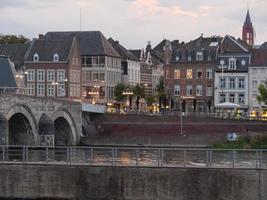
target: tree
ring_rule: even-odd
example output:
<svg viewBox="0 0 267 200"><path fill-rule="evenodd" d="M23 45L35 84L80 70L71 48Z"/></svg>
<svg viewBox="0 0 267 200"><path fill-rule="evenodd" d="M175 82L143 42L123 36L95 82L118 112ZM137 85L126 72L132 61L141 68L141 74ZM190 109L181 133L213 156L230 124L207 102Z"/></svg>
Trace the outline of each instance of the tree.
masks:
<svg viewBox="0 0 267 200"><path fill-rule="evenodd" d="M159 102L159 106L161 109L162 102L165 98L166 100L165 87L164 80L165 79L161 78L158 85L157 86L157 95Z"/></svg>
<svg viewBox="0 0 267 200"><path fill-rule="evenodd" d="M136 101L137 111L139 108L140 98L144 98L145 96L145 87L142 85L136 85L133 89L133 95L136 96Z"/></svg>
<svg viewBox="0 0 267 200"><path fill-rule="evenodd" d="M114 91L115 100L119 101L123 101L125 97L124 98L123 92L126 88L126 87L123 83L119 83L115 86Z"/></svg>
<svg viewBox="0 0 267 200"><path fill-rule="evenodd" d="M257 99L260 104L262 102L267 105L267 86L266 88L267 84L267 81L265 81L265 84L260 84L258 88L259 94L258 96L257 94Z"/></svg>
<svg viewBox="0 0 267 200"><path fill-rule="evenodd" d="M22 35L0 35L0 44L24 44L30 41L29 39Z"/></svg>

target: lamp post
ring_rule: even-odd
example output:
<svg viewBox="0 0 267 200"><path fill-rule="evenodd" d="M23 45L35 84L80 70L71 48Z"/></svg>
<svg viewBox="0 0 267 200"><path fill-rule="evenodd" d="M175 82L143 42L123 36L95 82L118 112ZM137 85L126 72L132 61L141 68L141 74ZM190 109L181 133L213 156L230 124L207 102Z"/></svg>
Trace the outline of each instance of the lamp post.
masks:
<svg viewBox="0 0 267 200"><path fill-rule="evenodd" d="M132 93L134 92L127 90L125 92L124 90L122 94L125 96L126 96L126 101L127 99L126 104L127 108L129 106L129 102L128 99L129 101L129 96L134 94Z"/></svg>
<svg viewBox="0 0 267 200"><path fill-rule="evenodd" d="M54 100L56 98L57 94L57 90L58 82L52 82L52 84L54 87Z"/></svg>
<svg viewBox="0 0 267 200"><path fill-rule="evenodd" d="M221 72L221 76L223 82L224 76L224 69L228 67L225 65L223 64L225 64L224 60L221 60L220 63L219 69L223 70ZM221 87L222 90L222 94L224 94L223 89L224 89L224 85L223 85L219 83Z"/></svg>

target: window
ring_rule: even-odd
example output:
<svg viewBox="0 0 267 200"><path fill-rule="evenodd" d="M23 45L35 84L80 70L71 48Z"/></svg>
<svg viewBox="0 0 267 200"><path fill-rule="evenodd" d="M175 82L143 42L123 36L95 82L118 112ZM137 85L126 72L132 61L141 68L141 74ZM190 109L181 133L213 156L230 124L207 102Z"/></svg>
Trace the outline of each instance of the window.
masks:
<svg viewBox="0 0 267 200"><path fill-rule="evenodd" d="M51 84L48 84L47 87L47 96L49 96L50 97L55 95L55 86Z"/></svg>
<svg viewBox="0 0 267 200"><path fill-rule="evenodd" d="M170 70L168 69L166 69L165 73L165 77L168 78L170 78Z"/></svg>
<svg viewBox="0 0 267 200"><path fill-rule="evenodd" d="M229 78L229 89L235 89L236 87L236 79L234 78Z"/></svg>
<svg viewBox="0 0 267 200"><path fill-rule="evenodd" d="M179 61L180 59L179 55L176 56L176 61Z"/></svg>
<svg viewBox="0 0 267 200"><path fill-rule="evenodd" d="M187 69L187 79L192 79L193 78L192 73L192 69Z"/></svg>
<svg viewBox="0 0 267 200"><path fill-rule="evenodd" d="M37 70L37 81L43 82L45 79L45 70Z"/></svg>
<svg viewBox="0 0 267 200"><path fill-rule="evenodd" d="M33 61L36 62L40 61L39 60L39 57L37 53L35 53L33 57Z"/></svg>
<svg viewBox="0 0 267 200"><path fill-rule="evenodd" d="M99 80L99 76L98 75L100 74L96 73L93 73L93 81L98 81Z"/></svg>
<svg viewBox="0 0 267 200"><path fill-rule="evenodd" d="M245 87L245 79L243 78L239 78L238 81L238 88L240 89L244 89Z"/></svg>
<svg viewBox="0 0 267 200"><path fill-rule="evenodd" d="M45 94L45 85L43 84L37 84L37 96L44 96Z"/></svg>
<svg viewBox="0 0 267 200"><path fill-rule="evenodd" d="M27 84L27 94L31 96L34 96L35 94L35 84Z"/></svg>
<svg viewBox="0 0 267 200"><path fill-rule="evenodd" d="M191 55L188 56L188 61L191 61L192 59Z"/></svg>
<svg viewBox="0 0 267 200"><path fill-rule="evenodd" d="M208 85L206 88L206 96L212 96L212 86Z"/></svg>
<svg viewBox="0 0 267 200"><path fill-rule="evenodd" d="M234 103L235 103L235 94L229 94L229 102Z"/></svg>
<svg viewBox="0 0 267 200"><path fill-rule="evenodd" d="M100 79L101 81L105 81L105 73L100 73Z"/></svg>
<svg viewBox="0 0 267 200"><path fill-rule="evenodd" d="M55 70L47 70L47 81L55 81Z"/></svg>
<svg viewBox="0 0 267 200"><path fill-rule="evenodd" d="M57 53L53 55L53 60L54 62L58 62L59 60L59 55Z"/></svg>
<svg viewBox="0 0 267 200"><path fill-rule="evenodd" d="M229 70L236 70L236 59L232 57L229 59Z"/></svg>
<svg viewBox="0 0 267 200"><path fill-rule="evenodd" d="M212 77L212 69L207 69L206 72L206 79L212 79L213 75Z"/></svg>
<svg viewBox="0 0 267 200"><path fill-rule="evenodd" d="M239 94L238 97L239 104L241 105L245 103L245 94Z"/></svg>
<svg viewBox="0 0 267 200"><path fill-rule="evenodd" d="M174 96L180 96L180 85L175 85L174 88Z"/></svg>
<svg viewBox="0 0 267 200"><path fill-rule="evenodd" d="M186 95L188 96L192 96L193 94L193 92L192 85L187 85L186 88Z"/></svg>
<svg viewBox="0 0 267 200"><path fill-rule="evenodd" d="M65 70L63 69L58 69L57 72L57 81L65 81Z"/></svg>
<svg viewBox="0 0 267 200"><path fill-rule="evenodd" d="M203 52L197 52L196 55L196 60L198 61L202 61L203 59Z"/></svg>
<svg viewBox="0 0 267 200"><path fill-rule="evenodd" d="M201 69L197 69L196 73L197 79L202 79L202 70Z"/></svg>
<svg viewBox="0 0 267 200"><path fill-rule="evenodd" d="M196 96L202 96L202 85L197 85L196 88Z"/></svg>
<svg viewBox="0 0 267 200"><path fill-rule="evenodd" d="M226 87L226 79L224 78L220 78L220 87L221 89L225 89Z"/></svg>
<svg viewBox="0 0 267 200"><path fill-rule="evenodd" d="M58 84L57 87L57 95L61 97L64 96L65 96L65 84Z"/></svg>
<svg viewBox="0 0 267 200"><path fill-rule="evenodd" d="M174 72L174 79L180 79L180 70L179 69L175 69Z"/></svg>
<svg viewBox="0 0 267 200"><path fill-rule="evenodd" d="M27 80L28 82L32 82L35 81L35 70L27 70L28 74L27 75Z"/></svg>
<svg viewBox="0 0 267 200"><path fill-rule="evenodd" d="M224 94L220 94L219 99L220 103L222 103L226 102L226 95Z"/></svg>

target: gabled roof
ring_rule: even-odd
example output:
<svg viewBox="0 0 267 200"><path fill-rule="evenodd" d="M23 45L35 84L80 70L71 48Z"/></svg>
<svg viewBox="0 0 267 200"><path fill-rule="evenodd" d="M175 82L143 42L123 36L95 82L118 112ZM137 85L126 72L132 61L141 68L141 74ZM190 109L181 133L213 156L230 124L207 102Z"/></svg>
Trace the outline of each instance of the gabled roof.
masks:
<svg viewBox="0 0 267 200"><path fill-rule="evenodd" d="M142 50L140 49L141 50L138 49L136 50L128 50L137 58L138 58L139 61L141 58Z"/></svg>
<svg viewBox="0 0 267 200"><path fill-rule="evenodd" d="M13 66L10 61L8 57L4 56L0 56L0 87L17 87L16 81L15 80L14 73L15 69L11 69L13 68Z"/></svg>
<svg viewBox="0 0 267 200"><path fill-rule="evenodd" d="M24 63L24 57L26 53L28 48L29 48L30 43L26 43L28 44L10 44L0 45L0 55L4 55L9 57L9 58L14 64L16 69L19 70L21 69Z"/></svg>
<svg viewBox="0 0 267 200"><path fill-rule="evenodd" d="M267 49L252 49L251 64L251 66L266 66L267 68Z"/></svg>
<svg viewBox="0 0 267 200"><path fill-rule="evenodd" d="M211 37L202 37L202 36L198 38L185 44L185 48L188 50L193 51L213 50L216 50L218 47L222 39L222 38L217 36Z"/></svg>
<svg viewBox="0 0 267 200"><path fill-rule="evenodd" d="M120 56L125 60L140 61L139 58L136 57L133 53L122 46L118 41L115 41L111 38L108 39L108 40L116 51L117 51Z"/></svg>
<svg viewBox="0 0 267 200"><path fill-rule="evenodd" d="M226 35L223 40L221 46L220 52L223 53L247 53L249 52L247 48L241 43L232 36Z"/></svg>
<svg viewBox="0 0 267 200"><path fill-rule="evenodd" d="M59 61L63 62L67 62L68 61L68 57L72 46L73 40L74 39L69 38L65 40L58 40L38 39L34 39L29 50L25 56L25 61L33 61L33 57L35 53L39 55L39 61L46 61L50 62L54 60L53 59L54 54L58 54L59 58Z"/></svg>
<svg viewBox="0 0 267 200"><path fill-rule="evenodd" d="M252 24L250 16L249 10L247 10L246 18L244 24L244 26L252 26Z"/></svg>
<svg viewBox="0 0 267 200"><path fill-rule="evenodd" d="M81 31L79 32L49 32L45 35L45 39L54 40L65 40L69 38L73 38L75 35L80 45L81 55L98 56L105 56L120 57L120 56L112 46L106 39L103 34L99 31Z"/></svg>

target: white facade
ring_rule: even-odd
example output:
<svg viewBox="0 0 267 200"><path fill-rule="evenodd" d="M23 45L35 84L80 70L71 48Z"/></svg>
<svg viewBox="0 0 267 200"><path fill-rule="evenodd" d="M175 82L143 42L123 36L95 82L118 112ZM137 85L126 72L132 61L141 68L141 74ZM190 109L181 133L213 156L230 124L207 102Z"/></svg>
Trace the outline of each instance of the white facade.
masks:
<svg viewBox="0 0 267 200"><path fill-rule="evenodd" d="M150 66L152 67L152 96L155 96L157 93L157 87L159 84L160 80L164 75L163 65L154 65Z"/></svg>
<svg viewBox="0 0 267 200"><path fill-rule="evenodd" d="M112 102L114 98L114 86L121 82L121 60L120 58L105 56L82 56L82 93L84 97L89 99L89 101L93 101L97 103L104 103Z"/></svg>
<svg viewBox="0 0 267 200"><path fill-rule="evenodd" d="M131 60L127 60L128 69L127 78L126 78L124 83L128 85L134 86L140 84L140 64L141 66L140 62Z"/></svg>
<svg viewBox="0 0 267 200"><path fill-rule="evenodd" d="M267 66L262 66L256 67L258 66L254 66L249 68L249 104L250 110L255 109L261 109L262 105L263 106L265 105L263 103L259 104L257 100L257 95L259 94L258 89L258 88L260 84L264 84L267 79Z"/></svg>
<svg viewBox="0 0 267 200"><path fill-rule="evenodd" d="M215 95L214 97L215 107L217 107L217 105L221 103L228 102L235 103L240 105L240 108L248 108L249 104L248 99L249 92L248 81L248 73L244 72L239 72L231 73L229 72L225 73L217 72L215 74L215 92L214 90Z"/></svg>

